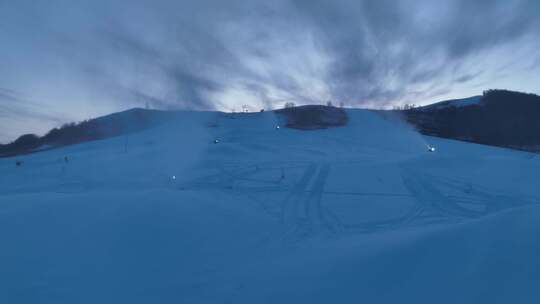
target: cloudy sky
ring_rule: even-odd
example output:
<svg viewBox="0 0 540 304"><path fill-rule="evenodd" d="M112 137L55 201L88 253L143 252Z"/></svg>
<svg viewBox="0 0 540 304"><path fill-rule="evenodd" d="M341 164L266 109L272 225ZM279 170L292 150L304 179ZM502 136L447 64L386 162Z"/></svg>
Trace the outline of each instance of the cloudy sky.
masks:
<svg viewBox="0 0 540 304"><path fill-rule="evenodd" d="M245 104L253 109L281 107L287 101L303 104L324 103L329 100L353 107L386 108L405 103L425 104L446 99L478 95L485 89L502 88L540 94L540 0L452 0L444 1L422 0L325 0L264 0L191 0L100 0L76 1L44 0L0 0L0 143L9 142L22 133L43 134L48 129L69 121L77 121L133 107L149 107L161 109L196 109L239 110Z"/></svg>

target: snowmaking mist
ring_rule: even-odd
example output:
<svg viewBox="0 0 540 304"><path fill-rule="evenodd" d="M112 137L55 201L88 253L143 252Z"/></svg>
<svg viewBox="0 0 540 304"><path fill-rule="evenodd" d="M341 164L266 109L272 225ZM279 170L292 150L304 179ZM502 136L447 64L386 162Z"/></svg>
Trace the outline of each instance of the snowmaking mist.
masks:
<svg viewBox="0 0 540 304"><path fill-rule="evenodd" d="M144 122L131 116L135 111L152 112L145 110L132 110L97 119L101 138L59 146L47 153L38 153L16 157L25 163L21 171L31 170L42 165L49 164L48 168L33 174L33 179L44 180L49 187L57 183L68 191L82 191L104 189L123 189L133 187L148 187L153 188L174 187L175 180L179 181L186 176L186 171L200 162L212 139L208 124L216 114L211 112L188 112L180 111L168 112L160 111L158 115L149 120L146 114Z"/></svg>
<svg viewBox="0 0 540 304"><path fill-rule="evenodd" d="M401 136L404 140L409 142L412 146L424 151L434 147L428 142L426 137L421 135L416 128L416 127L409 123L407 121L403 114L396 111L376 111L386 120L387 120L403 131Z"/></svg>

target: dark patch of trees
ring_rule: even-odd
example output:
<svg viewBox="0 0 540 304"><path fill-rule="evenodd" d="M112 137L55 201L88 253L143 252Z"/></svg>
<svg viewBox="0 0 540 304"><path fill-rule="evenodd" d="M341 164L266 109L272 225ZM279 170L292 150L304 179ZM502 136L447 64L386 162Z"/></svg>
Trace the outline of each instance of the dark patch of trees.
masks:
<svg viewBox="0 0 540 304"><path fill-rule="evenodd" d="M21 136L10 144L0 146L0 157L15 156L13 155L23 154L28 151L34 150L41 146L42 146L40 137L34 134L26 134Z"/></svg>
<svg viewBox="0 0 540 304"><path fill-rule="evenodd" d="M465 106L456 106L408 109L404 112L408 121L417 127L420 132L429 135L473 142L482 144L513 148L530 151L540 151L540 96L505 90L489 90L484 92L479 103Z"/></svg>
<svg viewBox="0 0 540 304"><path fill-rule="evenodd" d="M307 130L328 128L329 127L334 127L346 125L348 121L348 117L346 113L343 109L331 106L309 105L308 106L290 107L275 111L280 115L284 115L286 122L286 127Z"/></svg>

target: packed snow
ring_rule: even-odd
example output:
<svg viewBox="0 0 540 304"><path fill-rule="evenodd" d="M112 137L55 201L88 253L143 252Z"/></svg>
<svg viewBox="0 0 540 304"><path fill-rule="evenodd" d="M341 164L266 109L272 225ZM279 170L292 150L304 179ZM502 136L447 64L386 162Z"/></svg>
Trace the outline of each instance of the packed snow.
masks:
<svg viewBox="0 0 540 304"><path fill-rule="evenodd" d="M395 117L365 110L348 110L348 126L306 131L276 127L285 123L272 112L241 114L182 112L176 121L138 133L14 158L0 159L0 303L538 303L540 299L540 159L535 154L422 136ZM437 148L432 153L426 147Z"/></svg>

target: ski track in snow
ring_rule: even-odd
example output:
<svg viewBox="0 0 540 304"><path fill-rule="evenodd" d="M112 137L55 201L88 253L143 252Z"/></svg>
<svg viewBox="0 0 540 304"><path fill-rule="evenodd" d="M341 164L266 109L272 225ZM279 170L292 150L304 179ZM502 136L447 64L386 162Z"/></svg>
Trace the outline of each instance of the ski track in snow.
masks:
<svg viewBox="0 0 540 304"><path fill-rule="evenodd" d="M275 201L268 203L256 198L271 192L278 193L286 193L286 197L282 200L278 217L288 230L284 240L295 242L317 235L336 236L340 234L370 233L401 228L399 227L453 222L477 218L509 208L538 203L539 200L523 199L490 194L490 190L477 185L471 186L466 183L450 180L446 178L427 175L420 171L404 167L400 169L401 180L409 193L353 192L325 191L325 183L331 173L332 164L326 162L284 166L278 163L238 166L231 170L224 167L218 168L218 173L202 177L188 183L192 188L201 189L223 188L233 191L237 195L245 195L261 204L264 210L267 204L276 205ZM331 199L323 199L324 194L355 196L360 200L371 197L383 197L412 198L416 203L410 210L401 216L389 219L353 224L345 224L327 208L332 204ZM273 179L257 179L256 175L273 170L277 173L279 168L303 168L303 174L290 188L282 182L276 174ZM234 186L237 181L250 181L266 185L249 187ZM444 195L440 187L462 192L460 196ZM468 208L461 205L474 204L476 208ZM471 187L470 193L465 193L467 186ZM272 215L276 212L265 210ZM480 205L484 211L478 211Z"/></svg>

